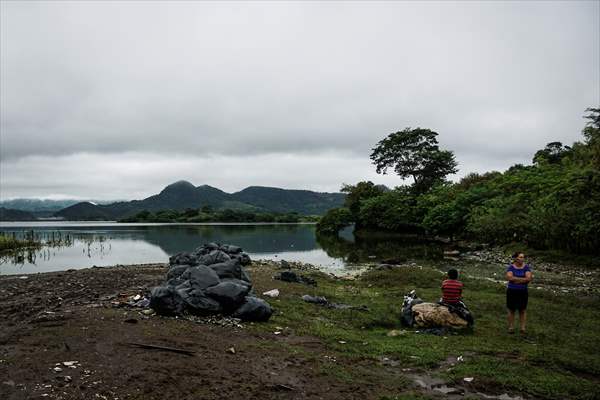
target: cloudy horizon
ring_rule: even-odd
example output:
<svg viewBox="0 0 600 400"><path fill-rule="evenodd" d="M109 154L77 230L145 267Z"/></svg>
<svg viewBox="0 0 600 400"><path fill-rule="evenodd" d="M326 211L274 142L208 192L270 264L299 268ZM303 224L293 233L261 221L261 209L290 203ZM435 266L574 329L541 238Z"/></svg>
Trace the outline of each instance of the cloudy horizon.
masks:
<svg viewBox="0 0 600 400"><path fill-rule="evenodd" d="M439 133L440 147L453 151L461 171L451 178L455 180L471 172L502 171L516 163L529 164L535 151L556 140L568 145L581 140L586 107L600 107L600 1L504 2L238 2L22 2L0 1L0 201L14 198L139 199L153 195L172 182L185 179L197 186L207 184L231 193L252 185L334 192L344 184L367 180L392 187L403 183L396 175L378 175L368 157L373 147L388 134L410 127L426 127Z"/></svg>

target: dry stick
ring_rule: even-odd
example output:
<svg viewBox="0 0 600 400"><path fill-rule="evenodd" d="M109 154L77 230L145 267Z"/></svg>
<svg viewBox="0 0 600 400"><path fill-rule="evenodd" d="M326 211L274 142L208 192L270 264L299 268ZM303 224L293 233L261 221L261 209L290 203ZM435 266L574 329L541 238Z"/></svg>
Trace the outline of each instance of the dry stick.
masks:
<svg viewBox="0 0 600 400"><path fill-rule="evenodd" d="M162 346L147 344L131 342L126 343L131 346L134 346L147 349L152 349L168 351L187 355L192 356L196 353L193 351L187 350Z"/></svg>

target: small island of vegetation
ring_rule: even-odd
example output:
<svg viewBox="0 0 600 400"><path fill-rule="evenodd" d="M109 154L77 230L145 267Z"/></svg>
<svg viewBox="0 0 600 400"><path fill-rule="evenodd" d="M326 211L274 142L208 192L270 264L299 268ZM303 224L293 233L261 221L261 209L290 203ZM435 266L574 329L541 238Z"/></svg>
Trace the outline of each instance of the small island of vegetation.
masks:
<svg viewBox="0 0 600 400"><path fill-rule="evenodd" d="M120 219L119 222L183 223L210 223L214 222L235 223L313 223L319 220L319 216L307 216L301 215L295 212L285 213L280 213L258 212L228 209L216 210L209 206L205 206L197 209L187 209L183 211L171 210L165 210L154 212L146 210L140 212L131 217Z"/></svg>

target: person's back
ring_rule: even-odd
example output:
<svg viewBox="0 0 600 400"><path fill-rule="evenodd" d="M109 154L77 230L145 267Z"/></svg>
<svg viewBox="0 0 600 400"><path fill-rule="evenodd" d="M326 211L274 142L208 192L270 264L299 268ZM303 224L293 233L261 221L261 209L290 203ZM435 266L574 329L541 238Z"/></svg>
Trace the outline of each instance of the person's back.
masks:
<svg viewBox="0 0 600 400"><path fill-rule="evenodd" d="M462 295L463 283L457 279L458 277L458 271L454 269L448 270L448 278L442 282L442 302L449 304L455 304L461 302Z"/></svg>

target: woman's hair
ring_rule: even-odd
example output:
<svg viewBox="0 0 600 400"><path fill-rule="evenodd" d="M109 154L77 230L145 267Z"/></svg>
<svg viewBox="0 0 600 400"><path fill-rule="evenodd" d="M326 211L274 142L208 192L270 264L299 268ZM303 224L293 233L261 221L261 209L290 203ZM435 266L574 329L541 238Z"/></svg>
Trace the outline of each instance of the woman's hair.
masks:
<svg viewBox="0 0 600 400"><path fill-rule="evenodd" d="M522 251L517 251L519 252L515 252L512 256L513 259L515 259L521 254L525 255L524 254Z"/></svg>

